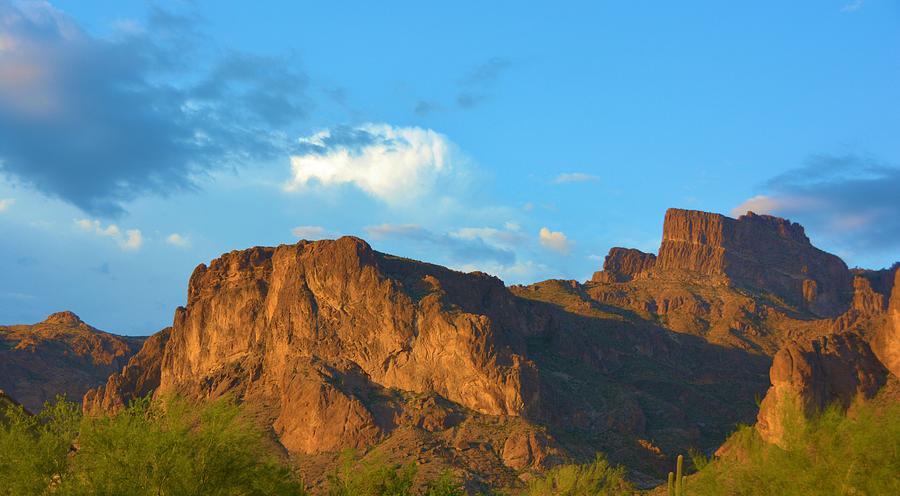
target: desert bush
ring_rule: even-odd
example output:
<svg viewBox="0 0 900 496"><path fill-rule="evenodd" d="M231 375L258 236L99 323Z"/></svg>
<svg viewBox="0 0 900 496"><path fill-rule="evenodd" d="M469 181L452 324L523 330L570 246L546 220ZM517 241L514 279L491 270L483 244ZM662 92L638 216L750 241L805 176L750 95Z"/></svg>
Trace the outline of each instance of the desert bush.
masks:
<svg viewBox="0 0 900 496"><path fill-rule="evenodd" d="M81 421L80 409L77 404L68 402L60 396L56 402L46 404L42 412L36 415L30 415L20 406L9 406L3 414L3 420L0 424L0 495L20 495L43 494L66 472L69 454Z"/></svg>
<svg viewBox="0 0 900 496"><path fill-rule="evenodd" d="M581 465L564 465L553 468L543 477L533 480L528 486L524 494L528 496L596 496L629 495L634 494L635 490L630 483L626 480L624 468L611 466L603 456L599 455L592 463Z"/></svg>
<svg viewBox="0 0 900 496"><path fill-rule="evenodd" d="M437 479L426 483L422 488L416 491L415 486L417 468L416 464L398 465L389 464L376 457L368 460L360 460L352 450L344 453L342 463L328 478L328 488L326 493L330 496L462 496L466 494L462 487L450 472L445 472Z"/></svg>
<svg viewBox="0 0 900 496"><path fill-rule="evenodd" d="M75 404L59 400L34 417L11 411L9 425L0 430L0 488L7 488L7 494L22 496L52 493L60 495L302 495L306 493L291 471L274 457L265 442L265 435L229 401L219 401L199 406L180 400L152 401L145 399L134 402L123 411L113 416L93 419L81 417ZM78 453L69 454L74 442Z"/></svg>
<svg viewBox="0 0 900 496"><path fill-rule="evenodd" d="M714 461L687 480L687 493L693 496L723 494L754 496L759 495L855 495L900 494L900 405L879 408L870 404L859 405L850 415L843 414L839 408L830 408L815 418L803 422L790 418L784 419L788 434L784 448L764 442L752 427L743 427L729 438L730 454Z"/></svg>

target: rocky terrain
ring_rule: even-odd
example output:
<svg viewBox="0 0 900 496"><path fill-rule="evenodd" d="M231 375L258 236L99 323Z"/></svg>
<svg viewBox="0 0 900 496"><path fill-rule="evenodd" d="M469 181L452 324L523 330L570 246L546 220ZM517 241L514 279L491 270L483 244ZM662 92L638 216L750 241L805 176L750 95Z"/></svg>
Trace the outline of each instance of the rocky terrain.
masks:
<svg viewBox="0 0 900 496"><path fill-rule="evenodd" d="M32 412L39 411L45 401L54 399L57 394L64 394L69 398L78 401L89 389L105 383L110 374L121 369L140 346L143 338L119 336L100 331L83 322L72 312L61 312L51 315L42 322L32 325L0 326L0 388Z"/></svg>
<svg viewBox="0 0 900 496"><path fill-rule="evenodd" d="M507 288L500 279L481 273L465 273L378 252L355 237L233 251L195 269L188 285L186 306L176 309L172 326L142 341L114 337L89 327L70 314L57 314L41 325L0 328L7 345L0 353L28 348L36 359L0 362L21 377L42 373L42 383L0 384L31 409L55 391L84 391L83 410L91 416L115 412L136 396L176 394L198 400L229 396L237 399L266 427L311 484L320 485L346 448L391 462L418 461L423 478L451 468L472 489L512 487L558 463L591 460L598 451L628 468L629 477L647 488L662 481L675 455L691 447L712 453L738 423L753 423L768 441L780 442L779 412L787 402L808 414L836 401L845 407L895 385L900 361L900 276L895 268L876 271L849 269L840 259L813 247L801 226L782 219L749 213L737 219L709 213L674 209L667 211L658 255L613 247L600 270L587 282L554 280ZM72 386L54 365L84 371L90 362L98 372Z"/></svg>

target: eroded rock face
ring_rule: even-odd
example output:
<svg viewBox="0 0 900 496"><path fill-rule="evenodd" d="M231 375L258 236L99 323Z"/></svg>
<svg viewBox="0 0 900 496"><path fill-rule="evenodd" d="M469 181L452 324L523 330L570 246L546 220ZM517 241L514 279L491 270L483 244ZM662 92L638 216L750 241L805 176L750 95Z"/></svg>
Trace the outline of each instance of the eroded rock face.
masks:
<svg viewBox="0 0 900 496"><path fill-rule="evenodd" d="M656 261L656 255L643 252L639 250L626 248L613 247L605 259L602 271L595 272L592 278L593 282L624 282L629 281L641 274L653 268Z"/></svg>
<svg viewBox="0 0 900 496"><path fill-rule="evenodd" d="M118 412L123 408L133 399L143 397L154 392L159 385L162 356L172 328L167 328L147 338L138 352L132 356L120 372L116 372L110 375L105 385L88 391L83 397L83 410L85 414L93 416Z"/></svg>
<svg viewBox="0 0 900 496"><path fill-rule="evenodd" d="M377 252L357 238L338 239L232 252L196 269L190 280L186 307L177 309L168 339L155 335L119 374L85 397L86 413L112 412L157 384L156 395L175 393L198 400L231 394L265 423L293 456L303 457L310 481L318 480L333 465L333 454L346 448L389 450L392 456L422 457L425 451L452 467L495 480L517 480L517 471L540 470L576 455L589 458L600 448L616 460L643 460L633 468L653 472L664 469L656 453L649 454L634 442L635 435L658 439L667 450L683 444L707 446L724 436L735 422L749 420L754 413L753 394L765 390L766 357L715 347L692 337L677 338L650 322L592 311L596 305L577 281L559 281L511 291L497 278L478 273L466 274ZM743 391L747 401L723 401L726 392ZM568 300L559 305L543 297L563 293ZM556 441L556 433L565 433L566 443ZM702 418L695 426L686 419Z"/></svg>
<svg viewBox="0 0 900 496"><path fill-rule="evenodd" d="M32 325L0 326L0 386L32 412L40 411L45 401L53 400L57 394L65 394L70 401L79 401L88 389L103 383L110 374L120 369L141 344L143 338L123 337L100 331L83 322L78 316L71 312L61 312L50 315L45 321Z"/></svg>
<svg viewBox="0 0 900 496"><path fill-rule="evenodd" d="M900 378L900 267L896 267L895 272L895 280L884 325L875 335L872 339L872 346L873 350L883 364L894 375Z"/></svg>
<svg viewBox="0 0 900 496"><path fill-rule="evenodd" d="M369 445L378 439L385 428L350 391L335 382L326 368L340 375L355 369L379 387L434 393L482 414L520 416L539 396L533 365L523 357L527 324L513 306L513 298L498 279L482 274L463 274L435 266L394 258L375 252L363 240L347 237L336 240L232 252L196 269L189 283L187 308L178 309L160 366L158 394L178 393L196 396L215 396L236 390L275 406L274 425L286 448L307 453L335 450L342 443ZM115 392L102 395L101 405L119 405L121 394Z"/></svg>
<svg viewBox="0 0 900 496"><path fill-rule="evenodd" d="M849 305L852 292L852 277L845 263L837 257L817 249L810 244L802 226L784 219L750 212L736 219L713 213L676 209L668 209L665 219L662 242L655 268L661 272L684 271L725 279L737 285L771 293L791 304L820 316L832 317L843 313Z"/></svg>
<svg viewBox="0 0 900 496"><path fill-rule="evenodd" d="M871 398L885 382L888 373L863 337L854 333L843 333L828 336L805 342L788 345L776 354L770 372L771 386L761 405L756 428L764 440L781 445L784 441L783 415L793 412L806 418L836 402L846 409L853 401Z"/></svg>

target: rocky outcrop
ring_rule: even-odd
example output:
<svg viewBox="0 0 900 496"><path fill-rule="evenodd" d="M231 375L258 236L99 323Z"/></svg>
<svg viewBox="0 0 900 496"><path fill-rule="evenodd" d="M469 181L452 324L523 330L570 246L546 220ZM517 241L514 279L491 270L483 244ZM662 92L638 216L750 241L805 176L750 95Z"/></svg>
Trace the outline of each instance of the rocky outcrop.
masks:
<svg viewBox="0 0 900 496"><path fill-rule="evenodd" d="M38 412L45 402L53 400L56 395L63 394L71 401L79 401L88 389L103 383L109 375L122 367L141 344L142 338L118 336L97 330L84 322L72 312L61 312L50 315L45 321L32 325L0 326L0 388L5 390L31 411Z"/></svg>
<svg viewBox="0 0 900 496"><path fill-rule="evenodd" d="M656 260L656 255L643 252L639 250L626 248L614 247L609 252L604 261L603 270L594 273L591 281L598 282L626 282L631 280L654 267Z"/></svg>
<svg viewBox="0 0 900 496"><path fill-rule="evenodd" d="M655 266L657 272L689 272L719 279L757 292L768 293L790 305L818 316L833 317L843 313L849 305L852 294L852 277L845 263L837 257L817 249L810 244L802 226L784 219L750 212L736 219L713 213L676 209L669 209L665 217L662 242Z"/></svg>
<svg viewBox="0 0 900 496"><path fill-rule="evenodd" d="M196 396L215 396L234 389L275 405L273 424L288 449L309 453L328 451L351 438L365 446L377 440L383 428L357 397L334 378L354 373L381 387L414 392L433 392L482 414L521 416L538 395L533 365L524 358L523 337L528 334L527 324L513 306L513 298L498 279L482 274L463 274L439 267L375 253L363 240L347 237L335 240L232 252L196 269L189 283L187 307L177 309L173 327L160 365L158 394L178 393ZM101 399L99 405L121 404L122 393L114 391L109 401ZM91 408L107 393L95 392L89 397ZM333 420L338 413L345 416L345 425L336 425ZM112 390L118 389L119 378L112 378ZM321 429L338 429L330 435Z"/></svg>
<svg viewBox="0 0 900 496"><path fill-rule="evenodd" d="M895 280L885 322L879 331L873 336L871 344L873 350L883 364L894 375L900 378L900 266L894 270L895 274Z"/></svg>
<svg viewBox="0 0 900 496"><path fill-rule="evenodd" d="M756 427L761 436L769 442L781 444L785 441L785 416L798 415L800 419L810 417L834 402L846 409L853 401L871 398L886 381L888 373L863 337L854 333L844 333L831 335L802 343L795 343L785 347L776 354L770 372L771 386L761 405Z"/></svg>
<svg viewBox="0 0 900 496"><path fill-rule="evenodd" d="M88 391L83 397L83 412L88 415L95 415L114 413L125 407L132 399L142 397L152 393L158 388L160 379L160 367L164 350L172 328L167 328L147 338L140 350L135 354L121 370L110 375L105 385Z"/></svg>
<svg viewBox="0 0 900 496"><path fill-rule="evenodd" d="M580 284L570 281L509 290L499 279L480 273L465 273L380 253L358 238L345 238L231 252L195 270L189 282L186 307L177 309L167 341L162 334L150 338L140 352L104 386L85 395L84 408L89 415L111 412L156 386L155 395L177 394L199 400L227 395L237 398L261 420L292 455L309 461L311 484L333 467L333 454L346 448L387 450L396 457L430 454L477 479L516 480L518 472L538 471L565 459L589 459L598 448L608 452L613 460L639 460L632 468L653 473L661 469L659 457L634 443L634 436L659 439L662 446L716 444L736 422L749 420L754 413L753 394L764 390L767 359L709 345L698 339L675 339L655 324L598 311ZM723 401L729 391L744 391L747 401ZM571 300L558 305L544 296L562 294ZM682 428L688 416L699 415L698 425Z"/></svg>

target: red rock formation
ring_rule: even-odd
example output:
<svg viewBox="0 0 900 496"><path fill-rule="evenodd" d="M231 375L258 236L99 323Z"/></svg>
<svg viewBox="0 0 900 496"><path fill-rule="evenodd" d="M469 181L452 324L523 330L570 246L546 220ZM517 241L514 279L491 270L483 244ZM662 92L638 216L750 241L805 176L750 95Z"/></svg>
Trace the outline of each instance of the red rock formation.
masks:
<svg viewBox="0 0 900 496"><path fill-rule="evenodd" d="M806 418L835 402L846 408L854 401L872 397L886 381L887 371L875 355L864 338L854 333L844 333L831 335L802 343L795 343L785 347L776 354L770 373L771 386L760 407L756 429L765 440L778 444L784 443L785 430L782 416L792 411Z"/></svg>
<svg viewBox="0 0 900 496"><path fill-rule="evenodd" d="M900 266L894 270L895 280L886 318L882 328L872 337L872 346L873 350L883 364L895 376L900 377Z"/></svg>
<svg viewBox="0 0 900 496"><path fill-rule="evenodd" d="M121 370L110 375L105 385L88 391L84 396L83 403L84 412L89 415L97 415L116 412L123 408L132 399L142 397L154 392L159 385L162 357L171 329L167 328L145 339L141 348L128 362Z"/></svg>
<svg viewBox="0 0 900 496"><path fill-rule="evenodd" d="M750 212L736 220L722 215L696 211L668 209L664 222L663 239L655 267L657 272L686 272L725 279L738 286L773 295L788 304L820 316L835 316L844 312L849 305L852 293L850 272L839 258L817 249L810 244L802 226L784 219Z"/></svg>
<svg viewBox="0 0 900 496"><path fill-rule="evenodd" d="M639 250L626 248L613 247L605 259L602 271L595 272L592 278L593 282L625 282L633 279L640 274L650 270L655 265L656 257L654 254L645 253Z"/></svg>
<svg viewBox="0 0 900 496"><path fill-rule="evenodd" d="M142 338L122 337L100 331L86 324L72 312L60 312L50 315L45 321L32 325L0 326L0 389L4 389L30 410L36 412L40 410L45 402L53 399L58 394L65 394L69 400L79 401L88 389L104 382L109 375L122 367L140 345Z"/></svg>
<svg viewBox="0 0 900 496"><path fill-rule="evenodd" d="M701 340L674 339L656 326L599 311L582 317L579 309L594 307L579 283L546 284L547 289L572 295L574 310L541 301L542 291L526 299L516 296L496 278L479 273L466 274L376 252L360 239L348 238L232 252L196 269L190 280L186 307L177 309L168 342L153 339L106 386L85 395L84 410L92 414L113 411L158 382L157 395L176 393L198 400L232 394L266 423L289 452L306 460L325 460L344 448L389 450L398 461L422 450L433 450L451 466L482 477L510 478L520 471L539 470L573 454L606 450L614 460L640 460L635 470L659 471L659 457L634 444L632 435L660 438L667 449L677 443L708 445L723 437L735 421L746 421L753 411L752 395L765 387L766 358L706 345ZM702 409L689 407L705 426L671 430L686 421L685 405L703 405ZM318 480L334 463L309 462L308 481ZM745 391L748 401L723 401L726 391ZM565 432L566 444L556 442L555 432Z"/></svg>

